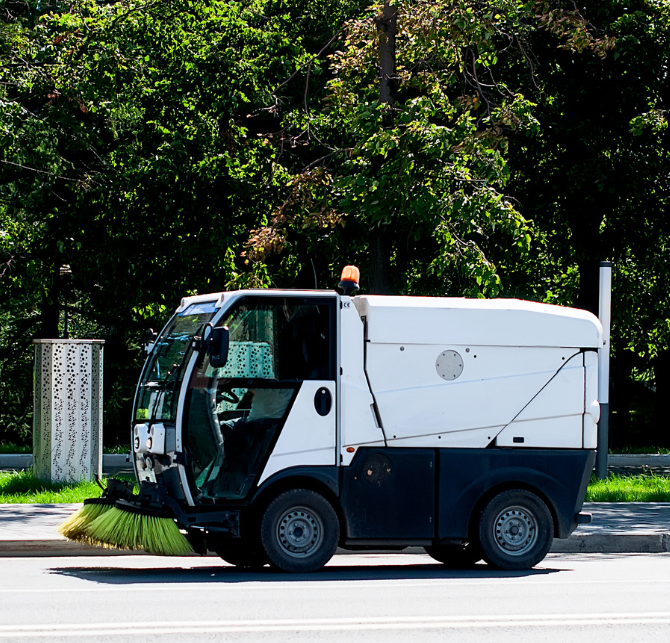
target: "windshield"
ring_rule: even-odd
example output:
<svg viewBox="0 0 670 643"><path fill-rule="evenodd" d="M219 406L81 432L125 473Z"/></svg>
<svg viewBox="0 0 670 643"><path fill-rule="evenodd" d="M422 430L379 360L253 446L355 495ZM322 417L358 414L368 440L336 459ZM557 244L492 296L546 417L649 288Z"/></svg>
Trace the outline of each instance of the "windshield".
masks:
<svg viewBox="0 0 670 643"><path fill-rule="evenodd" d="M191 347L193 337L202 333L204 327L216 313L215 302L207 302L192 305L174 317L156 342L142 377L135 415L135 420L175 420L179 387Z"/></svg>

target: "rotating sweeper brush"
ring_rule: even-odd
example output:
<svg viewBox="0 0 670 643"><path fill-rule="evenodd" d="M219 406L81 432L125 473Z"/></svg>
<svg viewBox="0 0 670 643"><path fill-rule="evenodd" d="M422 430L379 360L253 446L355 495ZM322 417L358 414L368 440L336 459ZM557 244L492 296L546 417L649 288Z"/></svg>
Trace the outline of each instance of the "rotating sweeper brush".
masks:
<svg viewBox="0 0 670 643"><path fill-rule="evenodd" d="M88 527L98 518L112 509L116 501L121 499L132 500L133 496L133 487L132 483L110 478L107 482L107 488L103 487L99 480L96 480L103 491L101 498L92 498L84 500L84 506L78 510L56 529L59 533L70 540L81 542L88 544L93 544L87 533Z"/></svg>
<svg viewBox="0 0 670 643"><path fill-rule="evenodd" d="M143 549L149 553L157 555L185 555L193 553L193 549L175 522L173 512L164 504L166 490L161 486L149 483L142 483L139 496L134 496L125 489L121 495L114 498L108 497L88 500L82 509L59 528L60 533L70 539L102 547L133 550Z"/></svg>

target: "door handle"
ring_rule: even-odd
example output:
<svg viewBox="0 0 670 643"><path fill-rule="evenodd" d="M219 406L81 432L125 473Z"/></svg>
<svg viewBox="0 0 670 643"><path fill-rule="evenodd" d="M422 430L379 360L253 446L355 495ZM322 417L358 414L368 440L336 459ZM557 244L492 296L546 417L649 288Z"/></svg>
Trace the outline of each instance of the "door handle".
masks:
<svg viewBox="0 0 670 643"><path fill-rule="evenodd" d="M332 406L332 396L329 390L324 387L320 387L317 391L314 398L314 404L316 412L321 416L325 416L329 414Z"/></svg>

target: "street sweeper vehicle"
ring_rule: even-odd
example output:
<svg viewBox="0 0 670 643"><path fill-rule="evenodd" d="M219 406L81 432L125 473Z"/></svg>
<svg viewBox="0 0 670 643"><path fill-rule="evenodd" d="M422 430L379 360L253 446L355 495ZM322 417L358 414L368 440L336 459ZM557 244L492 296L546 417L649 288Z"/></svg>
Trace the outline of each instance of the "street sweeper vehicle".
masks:
<svg viewBox="0 0 670 643"><path fill-rule="evenodd" d="M449 565L471 564L482 559L501 569L528 569L544 558L554 538L565 538L590 516L580 513L595 458L598 417L598 351L604 343L600 320L586 311L519 300L354 295L359 271L347 266L338 290L249 290L185 297L164 329L153 339L135 398L132 428L133 454L140 495L120 483L111 484L102 499L92 500L64 533L70 537L115 547L140 547L154 553L214 552L239 567L272 566L292 573L323 568L339 546L349 550L423 548L435 559Z"/></svg>

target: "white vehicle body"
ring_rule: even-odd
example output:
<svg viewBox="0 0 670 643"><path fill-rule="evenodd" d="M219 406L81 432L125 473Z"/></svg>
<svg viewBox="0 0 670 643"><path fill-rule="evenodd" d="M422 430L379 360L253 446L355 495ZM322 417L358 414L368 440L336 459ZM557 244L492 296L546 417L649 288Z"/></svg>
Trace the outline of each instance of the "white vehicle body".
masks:
<svg viewBox="0 0 670 643"><path fill-rule="evenodd" d="M515 446L557 448L595 448L598 416L597 391L597 350L602 342L602 331L598 320L588 312L515 300L488 300L386 297L363 297L355 298L356 308L367 323L367 369L389 445L448 447L452 446L482 448L495 441L498 446ZM439 375L440 360L449 372Z"/></svg>

